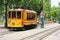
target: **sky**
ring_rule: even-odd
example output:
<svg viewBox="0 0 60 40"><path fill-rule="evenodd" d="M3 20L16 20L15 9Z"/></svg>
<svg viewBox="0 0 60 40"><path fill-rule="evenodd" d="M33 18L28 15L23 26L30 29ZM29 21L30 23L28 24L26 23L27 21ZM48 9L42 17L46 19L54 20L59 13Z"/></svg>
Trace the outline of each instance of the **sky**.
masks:
<svg viewBox="0 0 60 40"><path fill-rule="evenodd" d="M60 1L60 0L51 0L51 7L54 6L58 7L59 5L58 4Z"/></svg>

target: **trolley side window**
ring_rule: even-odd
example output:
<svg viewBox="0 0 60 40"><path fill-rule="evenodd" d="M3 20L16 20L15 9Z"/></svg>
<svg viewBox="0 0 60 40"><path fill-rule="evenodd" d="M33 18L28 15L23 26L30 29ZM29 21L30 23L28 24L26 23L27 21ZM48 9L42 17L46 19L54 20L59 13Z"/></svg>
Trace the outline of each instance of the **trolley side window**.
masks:
<svg viewBox="0 0 60 40"><path fill-rule="evenodd" d="M8 15L9 18L11 18L11 12L9 12Z"/></svg>
<svg viewBox="0 0 60 40"><path fill-rule="evenodd" d="M16 18L16 12L12 12L12 18Z"/></svg>
<svg viewBox="0 0 60 40"><path fill-rule="evenodd" d="M21 11L17 12L17 18L21 18L21 12L19 12Z"/></svg>
<svg viewBox="0 0 60 40"><path fill-rule="evenodd" d="M35 16L36 17L34 13L27 13L27 20L35 20Z"/></svg>

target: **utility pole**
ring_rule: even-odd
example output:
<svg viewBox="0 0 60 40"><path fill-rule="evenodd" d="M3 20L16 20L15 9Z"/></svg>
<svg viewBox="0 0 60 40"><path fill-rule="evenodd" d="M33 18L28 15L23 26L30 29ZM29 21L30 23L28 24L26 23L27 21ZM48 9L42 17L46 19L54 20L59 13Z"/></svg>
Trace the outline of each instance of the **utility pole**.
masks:
<svg viewBox="0 0 60 40"><path fill-rule="evenodd" d="M8 9L7 11L8 3L8 2L9 1L5 0L5 26L7 29L7 19Z"/></svg>
<svg viewBox="0 0 60 40"><path fill-rule="evenodd" d="M41 0L41 10L40 8L41 12L40 14L41 22L41 28L44 28L44 18L43 7L43 0Z"/></svg>

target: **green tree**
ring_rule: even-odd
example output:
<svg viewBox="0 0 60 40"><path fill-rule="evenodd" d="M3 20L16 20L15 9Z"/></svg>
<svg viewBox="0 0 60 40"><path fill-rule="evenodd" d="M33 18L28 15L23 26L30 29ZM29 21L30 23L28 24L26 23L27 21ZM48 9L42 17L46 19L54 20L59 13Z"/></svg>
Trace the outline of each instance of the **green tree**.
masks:
<svg viewBox="0 0 60 40"><path fill-rule="evenodd" d="M52 7L51 8L51 12L50 10L52 20L57 20L59 15L58 11L59 13L59 11L58 7L54 7L56 6Z"/></svg>
<svg viewBox="0 0 60 40"><path fill-rule="evenodd" d="M50 9L51 5L50 0L44 0L43 3L43 10L45 15L45 19L46 19L50 20L51 16L50 15Z"/></svg>
<svg viewBox="0 0 60 40"><path fill-rule="evenodd" d="M41 1L42 0L1 0L0 3L0 7L1 5L0 9L0 13L3 12L5 7L4 2L7 1L8 1L8 6L9 8L7 9L10 9L14 7L15 6L27 6L34 10L39 14L40 14L41 8L41 4L42 6ZM2 7L3 7L3 8L2 9Z"/></svg>

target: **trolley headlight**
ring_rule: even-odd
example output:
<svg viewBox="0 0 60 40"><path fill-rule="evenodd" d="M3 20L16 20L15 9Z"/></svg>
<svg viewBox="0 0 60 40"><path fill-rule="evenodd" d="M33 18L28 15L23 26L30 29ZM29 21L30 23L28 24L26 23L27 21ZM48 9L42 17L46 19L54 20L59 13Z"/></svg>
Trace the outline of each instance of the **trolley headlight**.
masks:
<svg viewBox="0 0 60 40"><path fill-rule="evenodd" d="M15 25L14 21L13 23L12 21L12 25Z"/></svg>

